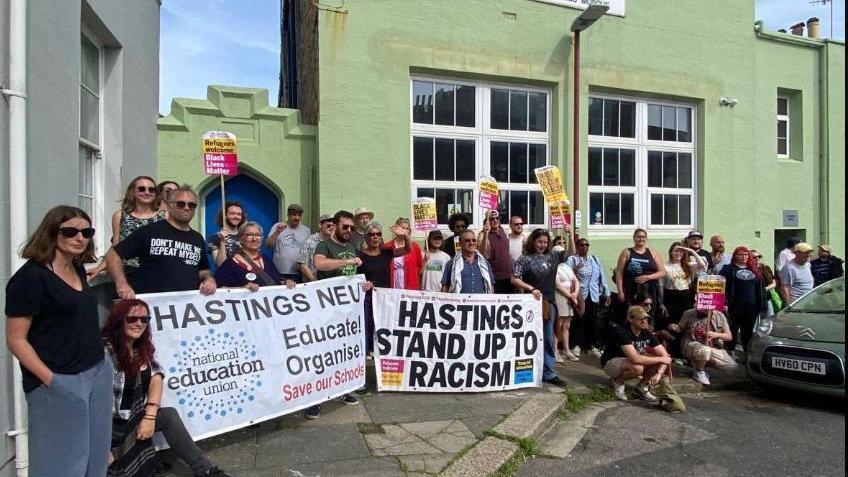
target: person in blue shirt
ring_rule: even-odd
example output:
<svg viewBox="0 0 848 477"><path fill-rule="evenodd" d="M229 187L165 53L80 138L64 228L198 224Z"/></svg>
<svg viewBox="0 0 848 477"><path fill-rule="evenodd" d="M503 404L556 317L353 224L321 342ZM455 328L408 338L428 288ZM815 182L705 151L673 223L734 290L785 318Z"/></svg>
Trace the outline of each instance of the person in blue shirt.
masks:
<svg viewBox="0 0 848 477"><path fill-rule="evenodd" d="M599 306L609 306L611 300L610 293L603 267L597 257L589 253L590 244L586 238L580 238L576 244L577 254L568 257L566 262L576 274L580 285L580 294L585 303L583 313L572 323L575 329L572 333L576 336L576 353L579 357L580 350L586 350L595 357L600 358L601 354L598 344L598 332L599 328L597 315Z"/></svg>
<svg viewBox="0 0 848 477"><path fill-rule="evenodd" d="M442 291L452 293L489 294L494 293L494 277L491 266L487 260L477 249L477 238L473 230L466 229L458 235L461 245L460 253L456 254L446 265L442 278Z"/></svg>

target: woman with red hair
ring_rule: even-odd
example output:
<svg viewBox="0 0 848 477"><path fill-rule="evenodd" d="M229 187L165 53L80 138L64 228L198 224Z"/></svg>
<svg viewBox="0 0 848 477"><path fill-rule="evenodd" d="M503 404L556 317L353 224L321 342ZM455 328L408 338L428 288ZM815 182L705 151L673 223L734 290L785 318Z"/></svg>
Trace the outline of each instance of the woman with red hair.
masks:
<svg viewBox="0 0 848 477"><path fill-rule="evenodd" d="M725 305L733 338L726 350L733 352L738 341L746 351L758 314L766 309L765 290L761 273L757 261L746 247L739 245L733 252L730 264L722 268L720 274L726 278L725 297Z"/></svg>
<svg viewBox="0 0 848 477"><path fill-rule="evenodd" d="M212 476L223 477L227 475L205 458L185 428L176 410L169 407L161 408L164 373L155 358L149 325L150 315L148 304L138 299L120 300L115 304L101 332L107 352L115 366L113 382L113 396L112 445L108 475L141 477L153 475L160 470L151 438L155 432L161 432L176 455L188 465L195 476Z"/></svg>

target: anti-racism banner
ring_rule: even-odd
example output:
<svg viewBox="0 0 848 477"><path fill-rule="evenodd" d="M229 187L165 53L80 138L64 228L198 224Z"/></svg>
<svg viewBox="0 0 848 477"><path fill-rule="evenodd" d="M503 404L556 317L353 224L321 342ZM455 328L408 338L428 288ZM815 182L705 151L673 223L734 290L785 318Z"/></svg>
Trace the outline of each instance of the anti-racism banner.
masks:
<svg viewBox="0 0 848 477"><path fill-rule="evenodd" d="M571 222L571 215L570 202L566 201L549 204L549 229L557 229L566 228Z"/></svg>
<svg viewBox="0 0 848 477"><path fill-rule="evenodd" d="M236 143L236 136L232 133L220 131L209 131L203 134L202 143L202 156L204 164L204 171L206 175L216 175L233 176L238 174L238 159Z"/></svg>
<svg viewBox="0 0 848 477"><path fill-rule="evenodd" d="M540 385L543 365L543 332L541 303L528 294L504 295L474 295L387 289L375 289L373 296L375 328L375 364L379 391L456 392L476 392L506 390Z"/></svg>
<svg viewBox="0 0 848 477"><path fill-rule="evenodd" d="M725 301L725 291L726 281L724 277L719 275L706 275L698 278L696 292L696 309L701 310L715 310L724 311Z"/></svg>
<svg viewBox="0 0 848 477"><path fill-rule="evenodd" d="M533 169L542 191L545 202L550 203L562 202L567 199L562 181L562 177L558 167L551 165Z"/></svg>
<svg viewBox="0 0 848 477"><path fill-rule="evenodd" d="M201 439L302 409L345 394L365 385L365 341L364 337L362 275L323 280L289 289L279 286L262 288L256 292L240 289L221 289L211 296L203 296L196 291L139 295L150 305L151 317L150 326L158 360L165 373L162 406L175 407L194 439Z"/></svg>
<svg viewBox="0 0 848 477"><path fill-rule="evenodd" d="M497 210L499 201L499 189L498 182L493 177L487 176L481 176L479 183L479 204L482 209L487 210Z"/></svg>
<svg viewBox="0 0 848 477"><path fill-rule="evenodd" d="M412 200L413 223L414 231L428 231L438 228L436 203L435 199L424 197L422 198L416 198Z"/></svg>

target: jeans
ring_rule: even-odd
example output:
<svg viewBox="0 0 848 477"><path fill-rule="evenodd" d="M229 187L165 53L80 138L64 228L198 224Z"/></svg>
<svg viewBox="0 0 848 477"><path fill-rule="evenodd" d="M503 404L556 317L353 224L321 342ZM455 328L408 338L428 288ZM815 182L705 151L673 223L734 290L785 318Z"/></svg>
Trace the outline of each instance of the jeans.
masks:
<svg viewBox="0 0 848 477"><path fill-rule="evenodd" d="M55 373L49 387L41 386L27 393L29 428L29 476L34 477L72 476L77 477L101 477L106 475L111 441L112 409L112 377L114 370L111 361L105 358L97 364L77 374L63 374Z"/></svg>
<svg viewBox="0 0 848 477"><path fill-rule="evenodd" d="M553 345L554 331L554 324L557 314L557 310L554 304L543 299L542 305L549 307L550 313L550 319L544 322L544 355L543 380L548 380L558 377L557 373L554 371L555 361Z"/></svg>
<svg viewBox="0 0 848 477"><path fill-rule="evenodd" d="M179 415L175 409L170 407L160 408L156 418L155 431L163 434L170 447L176 455L187 464L195 476L205 474L212 466L211 462L202 455L202 452L188 433Z"/></svg>
<svg viewBox="0 0 848 477"><path fill-rule="evenodd" d="M728 308L728 319L733 339L729 346L725 346L725 349L730 352L734 350L737 342L741 343L744 349L747 353L747 346L753 334L753 328L756 322L757 316L757 310L755 305L749 305L731 304Z"/></svg>

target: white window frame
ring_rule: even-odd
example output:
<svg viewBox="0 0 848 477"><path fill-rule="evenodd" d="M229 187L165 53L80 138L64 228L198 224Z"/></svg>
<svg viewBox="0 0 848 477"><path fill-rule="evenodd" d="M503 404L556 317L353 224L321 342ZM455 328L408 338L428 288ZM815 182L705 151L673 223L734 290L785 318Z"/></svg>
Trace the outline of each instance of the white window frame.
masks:
<svg viewBox="0 0 848 477"><path fill-rule="evenodd" d="M105 255L107 244L107 236L111 235L111 225L107 223L105 210L104 159L104 126L104 73L105 75L103 45L89 29L82 25L81 32L98 50L98 91L93 91L82 83L82 43L80 47L79 75L78 84L97 96L98 100L98 142L94 143L87 139L82 137L82 100L81 93L78 92L79 115L78 120L78 138L80 148L86 148L93 153L91 176L92 192L91 196L84 195L78 190L77 197L90 199L92 204L91 216L92 226L97 229L94 240L95 254L99 257Z"/></svg>
<svg viewBox="0 0 848 477"><path fill-rule="evenodd" d="M790 138L791 134L790 127L790 100L789 96L783 95L778 95L775 106L776 106L776 115L777 123L785 122L786 126L786 137L784 138L786 141L786 154L781 154L777 148L777 143L781 137L777 135L777 131L775 131L776 135L776 142L775 144L778 158L789 159L791 153ZM777 106L782 99L786 102L786 114L780 114Z"/></svg>
<svg viewBox="0 0 848 477"><path fill-rule="evenodd" d="M696 135L697 129L696 124L697 110L694 104L652 99L636 96L589 93L590 98L606 99L636 102L635 138L588 135L586 150L596 147L605 148L630 149L635 151L635 186L619 186L587 185L587 218L588 229L594 236L623 236L631 234L635 228L643 228L667 237L681 236L698 224L697 209L697 172ZM648 150L654 151L681 152L691 154L692 187L687 189L655 187L648 187ZM648 140L648 104L690 108L690 142ZM634 224L618 225L595 225L588 203L592 193L634 193ZM651 225L650 197L651 193L661 194L690 195L690 224L674 225Z"/></svg>
<svg viewBox="0 0 848 477"><path fill-rule="evenodd" d="M478 81L470 81L438 76L412 75L409 82L409 115L410 131L409 162L411 182L410 187L410 197L417 198L417 188L473 189L473 225L480 227L483 210L479 205L479 193L477 182L480 176L491 175L490 158L490 145L491 141L502 142L519 142L541 144L545 145L545 164L551 164L551 90L534 86ZM414 100L413 81L441 82L475 87L475 128L417 123L413 122L413 108ZM414 137L425 137L451 139L473 140L475 144L475 154L474 181L415 180L414 175ZM546 97L546 132L491 129L490 100L492 89L517 90L530 93L544 93ZM504 191L541 191L540 185L532 183L499 183L499 190ZM547 207L544 208L544 223L528 223L524 226L531 228L546 228L548 221ZM440 228L447 231L447 225L440 223Z"/></svg>

